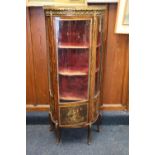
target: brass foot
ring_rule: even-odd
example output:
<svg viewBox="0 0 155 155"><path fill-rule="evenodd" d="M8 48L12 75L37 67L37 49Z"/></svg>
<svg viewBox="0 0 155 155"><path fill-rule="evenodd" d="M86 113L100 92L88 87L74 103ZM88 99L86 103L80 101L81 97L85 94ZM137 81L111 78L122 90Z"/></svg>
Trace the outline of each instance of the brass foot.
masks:
<svg viewBox="0 0 155 155"><path fill-rule="evenodd" d="M87 142L89 146L91 143L92 136L91 133L91 124L89 124L88 127L88 133Z"/></svg>
<svg viewBox="0 0 155 155"><path fill-rule="evenodd" d="M58 124L55 125L56 137L56 144L59 144L60 142L60 129L58 125Z"/></svg>

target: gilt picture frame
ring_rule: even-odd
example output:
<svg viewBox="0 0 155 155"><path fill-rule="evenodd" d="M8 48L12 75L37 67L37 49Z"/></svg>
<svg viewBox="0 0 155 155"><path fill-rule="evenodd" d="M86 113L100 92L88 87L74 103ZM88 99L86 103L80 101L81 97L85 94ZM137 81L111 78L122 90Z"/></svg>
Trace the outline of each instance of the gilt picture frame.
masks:
<svg viewBox="0 0 155 155"><path fill-rule="evenodd" d="M129 34L129 0L119 0L118 3L117 14L116 18L115 33L124 34Z"/></svg>
<svg viewBox="0 0 155 155"><path fill-rule="evenodd" d="M63 6L67 5L68 6L73 6L71 5L75 6L74 5L76 6L87 5L86 0L26 0L26 5L27 7L31 7L32 5L32 7L45 6Z"/></svg>

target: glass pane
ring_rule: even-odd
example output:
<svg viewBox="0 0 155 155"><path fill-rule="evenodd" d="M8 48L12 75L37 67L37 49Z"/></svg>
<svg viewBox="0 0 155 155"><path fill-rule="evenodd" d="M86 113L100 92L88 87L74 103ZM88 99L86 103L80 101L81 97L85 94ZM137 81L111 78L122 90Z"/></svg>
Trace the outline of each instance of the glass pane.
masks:
<svg viewBox="0 0 155 155"><path fill-rule="evenodd" d="M67 102L72 101L70 102L84 100L88 99L88 83L89 61L89 48L90 26L90 20L84 20L80 19L76 20L72 19L62 19L58 17L55 17L54 23L55 23L56 36L57 40L58 69L59 77L58 75L59 85L59 96L60 102Z"/></svg>
<svg viewBox="0 0 155 155"><path fill-rule="evenodd" d="M57 27L58 25L57 29L59 29L59 33L58 38L59 42L59 46L64 46L62 45L67 46L65 45L72 46L81 46L88 47L89 45L89 37L90 21L88 20L62 20L60 21L58 17L56 18L57 22Z"/></svg>
<svg viewBox="0 0 155 155"><path fill-rule="evenodd" d="M97 29L97 40L96 55L96 67L95 82L95 96L100 90L100 71L101 73L100 69L101 61L102 45L102 28L103 30L102 25L102 18L100 15L97 19L98 23L97 21L98 24Z"/></svg>
<svg viewBox="0 0 155 155"><path fill-rule="evenodd" d="M88 64L89 50L87 49L59 49L58 60L60 61L58 62L59 68L59 72L62 73L66 72L74 74L88 74Z"/></svg>

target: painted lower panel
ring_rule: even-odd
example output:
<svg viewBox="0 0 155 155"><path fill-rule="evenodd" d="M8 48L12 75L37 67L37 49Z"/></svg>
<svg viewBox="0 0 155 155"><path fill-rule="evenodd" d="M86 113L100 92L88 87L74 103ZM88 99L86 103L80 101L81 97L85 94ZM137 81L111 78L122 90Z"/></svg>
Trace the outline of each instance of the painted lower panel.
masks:
<svg viewBox="0 0 155 155"><path fill-rule="evenodd" d="M87 104L85 105L74 106L66 107L60 107L60 125L72 125L82 123L87 122Z"/></svg>

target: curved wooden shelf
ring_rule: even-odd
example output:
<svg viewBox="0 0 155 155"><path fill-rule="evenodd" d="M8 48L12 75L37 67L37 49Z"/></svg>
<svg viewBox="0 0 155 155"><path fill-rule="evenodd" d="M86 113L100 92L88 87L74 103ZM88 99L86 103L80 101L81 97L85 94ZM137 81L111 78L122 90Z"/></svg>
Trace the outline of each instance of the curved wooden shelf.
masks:
<svg viewBox="0 0 155 155"><path fill-rule="evenodd" d="M58 48L71 49L88 49L89 47L89 45L78 45L64 44L60 44L59 43Z"/></svg>
<svg viewBox="0 0 155 155"><path fill-rule="evenodd" d="M67 76L83 76L88 75L88 72L79 70L73 70L75 71L71 70L73 71L67 70L61 70L58 72L60 75ZM96 68L95 72L98 72L99 71L99 67L97 68Z"/></svg>
<svg viewBox="0 0 155 155"><path fill-rule="evenodd" d="M59 43L58 48L71 49L88 49L89 47L89 45L70 45L64 44L60 44ZM101 43L97 44L96 48L100 47L101 45Z"/></svg>
<svg viewBox="0 0 155 155"><path fill-rule="evenodd" d="M73 71L65 70L61 70L58 72L60 75L67 76L84 76L88 75L88 72L84 71L77 70Z"/></svg>
<svg viewBox="0 0 155 155"><path fill-rule="evenodd" d="M60 100L64 100L71 101L69 100L73 101L84 100L86 100L86 98L79 97L68 95L69 96L65 95L67 96L60 96Z"/></svg>

